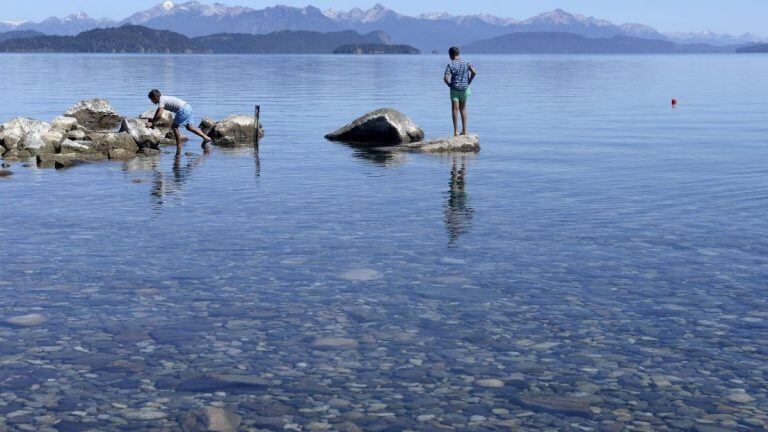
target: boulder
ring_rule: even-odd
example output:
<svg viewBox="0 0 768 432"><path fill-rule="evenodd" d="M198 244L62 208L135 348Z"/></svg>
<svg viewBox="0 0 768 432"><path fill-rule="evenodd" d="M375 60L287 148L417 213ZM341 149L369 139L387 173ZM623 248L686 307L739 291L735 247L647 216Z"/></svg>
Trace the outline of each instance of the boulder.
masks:
<svg viewBox="0 0 768 432"><path fill-rule="evenodd" d="M60 148L60 153L97 153L97 151L92 145L92 141L73 140L67 139L61 143Z"/></svg>
<svg viewBox="0 0 768 432"><path fill-rule="evenodd" d="M340 141L375 146L408 143L424 140L424 131L409 118L397 110L384 108L371 112L355 120L351 123L325 136L327 140Z"/></svg>
<svg viewBox="0 0 768 432"><path fill-rule="evenodd" d="M119 131L128 133L140 147L156 147L164 137L165 134L159 129L155 128L149 128L147 125L147 120L140 118L125 118L122 122Z"/></svg>
<svg viewBox="0 0 768 432"><path fill-rule="evenodd" d="M49 130L43 133L33 132L27 133L17 145L17 150L26 150L32 157L41 154L46 154L55 153L64 137L61 131Z"/></svg>
<svg viewBox="0 0 768 432"><path fill-rule="evenodd" d="M214 144L218 145L229 146L252 145L255 140L255 120L253 116L243 115L232 115L216 123L210 130L209 136L214 140ZM264 137L264 131L260 124L259 131L259 138Z"/></svg>
<svg viewBox="0 0 768 432"><path fill-rule="evenodd" d="M108 155L110 160L125 161L133 159L137 154L137 152L132 152L122 149L119 148L115 149L110 149Z"/></svg>
<svg viewBox="0 0 768 432"><path fill-rule="evenodd" d="M66 132L72 131L76 129L78 125L77 119L70 117L60 116L55 118L52 122L52 128Z"/></svg>
<svg viewBox="0 0 768 432"><path fill-rule="evenodd" d="M93 130L113 130L119 127L122 118L116 113L107 100L101 99L91 99L78 102L65 113L65 117L72 117L77 119L78 123L86 128Z"/></svg>
<svg viewBox="0 0 768 432"><path fill-rule="evenodd" d="M93 132L88 137L92 143L92 147L98 152L107 155L113 150L120 149L135 154L138 152L139 148L136 142L130 134L126 132Z"/></svg>
<svg viewBox="0 0 768 432"><path fill-rule="evenodd" d="M475 135L466 135L464 136L457 136L400 145L386 148L385 150L398 151L407 151L427 153L465 152L478 152L480 149L479 136Z"/></svg>
<svg viewBox="0 0 768 432"><path fill-rule="evenodd" d="M63 153L59 154L45 154L37 156L37 163L40 168L53 168L60 169L67 168L84 163L97 162L107 160L107 156L100 153Z"/></svg>
<svg viewBox="0 0 768 432"><path fill-rule="evenodd" d="M204 117L201 121L199 125L199 129L207 135L211 135L212 131L216 124L216 122L212 119L208 117Z"/></svg>
<svg viewBox="0 0 768 432"><path fill-rule="evenodd" d="M1 169L0 170L0 178L7 177L9 177L13 175L13 172L9 170Z"/></svg>
<svg viewBox="0 0 768 432"><path fill-rule="evenodd" d="M68 139L77 141L86 139L89 132L83 128L79 128L68 132L67 137Z"/></svg>
<svg viewBox="0 0 768 432"><path fill-rule="evenodd" d="M17 117L4 124L0 125L0 141L7 150L24 150L20 146L28 135L32 135L30 141L42 140L43 135L51 130L51 126L49 123L27 118ZM33 143L33 147L38 146L39 143Z"/></svg>
<svg viewBox="0 0 768 432"><path fill-rule="evenodd" d="M156 128L168 130L170 129L172 124L175 117L174 113L165 110L161 118L155 125ZM139 118L145 120L145 121L153 119L157 109L152 109L147 111L146 111L139 116Z"/></svg>
<svg viewBox="0 0 768 432"><path fill-rule="evenodd" d="M181 419L181 427L184 432L238 432L242 418L233 412L223 408L215 407L205 407L188 412Z"/></svg>

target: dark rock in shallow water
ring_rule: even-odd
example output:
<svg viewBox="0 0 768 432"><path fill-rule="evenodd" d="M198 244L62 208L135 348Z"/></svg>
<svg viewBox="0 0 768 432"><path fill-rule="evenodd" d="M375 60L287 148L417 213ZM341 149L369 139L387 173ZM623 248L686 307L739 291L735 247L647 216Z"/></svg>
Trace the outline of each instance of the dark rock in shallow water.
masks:
<svg viewBox="0 0 768 432"><path fill-rule="evenodd" d="M0 178L5 177L9 177L13 175L13 172L8 170L2 169L0 169Z"/></svg>
<svg viewBox="0 0 768 432"><path fill-rule="evenodd" d="M238 415L224 408L212 407L205 407L188 412L181 419L181 427L184 432L236 432L241 424L242 418Z"/></svg>
<svg viewBox="0 0 768 432"><path fill-rule="evenodd" d="M85 163L98 162L107 160L107 156L101 153L64 153L60 154L52 154L38 155L37 160L38 166L42 168L52 168L61 169L68 168Z"/></svg>
<svg viewBox="0 0 768 432"><path fill-rule="evenodd" d="M64 116L77 118L78 123L84 127L91 130L113 130L119 127L122 117L116 113L107 100L101 99L92 99L79 102L68 110Z"/></svg>
<svg viewBox="0 0 768 432"><path fill-rule="evenodd" d="M234 392L243 391L247 392L256 389L263 389L269 387L269 382L262 378L256 376L224 374L206 374L192 377L184 380L176 387L176 391L202 393L218 391Z"/></svg>
<svg viewBox="0 0 768 432"><path fill-rule="evenodd" d="M556 414L562 414L590 418L595 414L591 411L589 402L582 398L544 394L527 394L514 397L515 401L524 407L539 412L546 412Z"/></svg>
<svg viewBox="0 0 768 432"><path fill-rule="evenodd" d="M377 146L417 142L424 139L424 131L409 118L397 110L385 108L369 113L355 120L351 123L325 136L327 140L357 143L372 146Z"/></svg>

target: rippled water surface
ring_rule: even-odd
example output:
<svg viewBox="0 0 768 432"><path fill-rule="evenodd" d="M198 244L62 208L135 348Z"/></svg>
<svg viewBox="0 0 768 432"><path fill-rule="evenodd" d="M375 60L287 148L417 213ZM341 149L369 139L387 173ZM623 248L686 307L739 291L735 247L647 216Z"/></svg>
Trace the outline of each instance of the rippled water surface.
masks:
<svg viewBox="0 0 768 432"><path fill-rule="evenodd" d="M480 71L471 102L472 130L480 134L483 150L477 155L381 155L325 141L322 136L374 107L393 106L407 113L433 138L451 131L447 91L441 83L444 57L4 55L0 87L0 121L20 115L49 120L82 98L105 97L125 116L148 110L147 91L154 87L189 100L197 116L221 117L261 105L267 135L258 151L216 149L206 157L192 140L178 160L170 153L123 163L92 164L57 172L13 164L14 175L0 181L0 319L37 313L47 320L30 327L0 326L0 431L205 430L205 412L236 430L336 430L340 431L629 430L763 430L768 422L768 218L768 83L768 56L479 56L472 59ZM673 96L682 102L675 110L668 103Z"/></svg>

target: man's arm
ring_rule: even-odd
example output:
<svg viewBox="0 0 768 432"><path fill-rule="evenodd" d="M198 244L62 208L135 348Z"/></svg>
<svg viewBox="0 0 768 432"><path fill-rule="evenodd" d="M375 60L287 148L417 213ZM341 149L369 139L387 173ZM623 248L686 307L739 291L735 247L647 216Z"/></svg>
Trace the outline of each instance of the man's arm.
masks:
<svg viewBox="0 0 768 432"><path fill-rule="evenodd" d="M477 71L474 65L470 65L470 71L469 84L471 84L477 75Z"/></svg>
<svg viewBox="0 0 768 432"><path fill-rule="evenodd" d="M155 114L151 120L149 120L149 127L154 127L154 124L161 120L164 112L164 108L161 106L156 110Z"/></svg>
<svg viewBox="0 0 768 432"><path fill-rule="evenodd" d="M446 85L450 86L451 79L451 75L450 73L446 73L444 76L444 81Z"/></svg>

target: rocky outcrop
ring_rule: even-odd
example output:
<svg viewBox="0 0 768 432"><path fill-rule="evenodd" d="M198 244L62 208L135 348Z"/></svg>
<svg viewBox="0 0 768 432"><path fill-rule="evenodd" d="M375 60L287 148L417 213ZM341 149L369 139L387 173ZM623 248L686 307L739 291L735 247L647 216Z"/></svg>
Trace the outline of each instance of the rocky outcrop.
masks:
<svg viewBox="0 0 768 432"><path fill-rule="evenodd" d="M9 160L36 159L39 167L64 168L87 162L107 160L129 160L139 155L159 155L157 147L163 145L176 145L170 127L174 118L173 113L166 112L154 128L149 128L146 121L154 115L155 110L146 111L137 118L122 118L113 110L108 101L101 99L93 99L80 102L68 110L64 116L57 117L50 123L19 117L0 125L0 156ZM215 144L226 146L253 145L255 132L255 119L244 115L234 115L217 122L206 118L200 128L216 139ZM258 134L261 138L265 134L260 127ZM182 135L182 141L187 141L186 137Z"/></svg>
<svg viewBox="0 0 768 432"><path fill-rule="evenodd" d="M424 131L404 114L394 109L384 108L369 113L355 120L351 123L325 136L327 140L340 141L370 146L382 146L416 142L424 139Z"/></svg>
<svg viewBox="0 0 768 432"><path fill-rule="evenodd" d="M254 117L245 115L232 115L220 121L216 122L208 118L204 118L200 125L200 129L212 138L215 145L228 147L253 145L255 141L256 126ZM260 124L258 133L260 139L264 137L264 129Z"/></svg>
<svg viewBox="0 0 768 432"><path fill-rule="evenodd" d="M65 117L72 117L77 119L78 123L88 129L93 130L113 130L119 127L122 117L116 113L108 101L103 99L91 99L78 102L65 113Z"/></svg>
<svg viewBox="0 0 768 432"><path fill-rule="evenodd" d="M381 150L398 151L407 151L425 153L469 152L479 152L480 148L479 136L475 135L465 135L463 136L457 136L406 144L386 148Z"/></svg>

